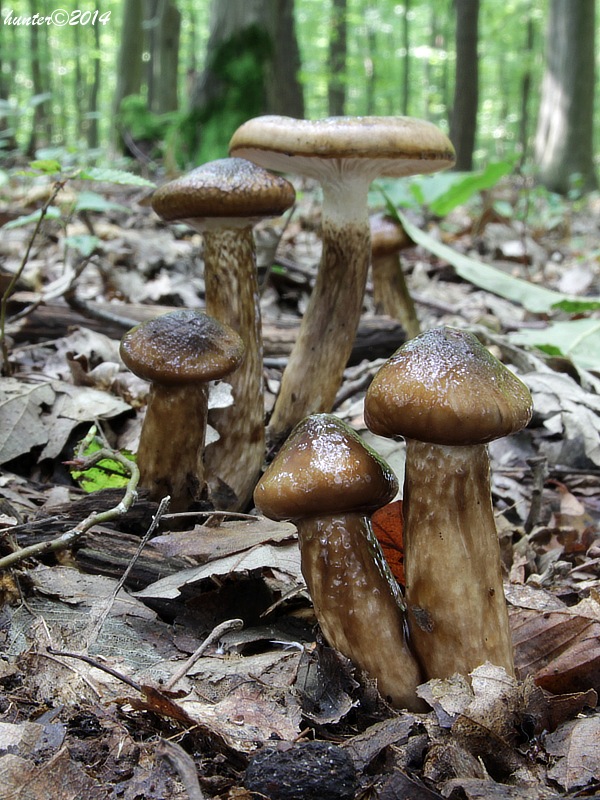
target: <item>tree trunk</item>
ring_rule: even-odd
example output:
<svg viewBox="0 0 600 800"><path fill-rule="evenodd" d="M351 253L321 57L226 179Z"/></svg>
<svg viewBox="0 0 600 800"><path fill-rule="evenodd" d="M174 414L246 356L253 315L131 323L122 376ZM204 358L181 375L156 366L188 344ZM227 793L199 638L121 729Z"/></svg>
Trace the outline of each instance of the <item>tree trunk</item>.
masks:
<svg viewBox="0 0 600 800"><path fill-rule="evenodd" d="M403 116L408 114L409 105L410 99L410 47L409 22L410 0L405 0L404 5L404 10L402 20L402 37L403 63L402 99L401 106Z"/></svg>
<svg viewBox="0 0 600 800"><path fill-rule="evenodd" d="M347 47L347 0L333 0L329 29L330 33L328 59L329 78L328 83L328 115L333 116L341 116L345 115L346 95L346 69Z"/></svg>
<svg viewBox="0 0 600 800"><path fill-rule="evenodd" d="M277 7L274 21L275 25L273 32L274 45L272 61L267 65L266 78L266 108L268 113L284 115L303 119L305 112L303 90L298 78L301 67L300 52L296 35L293 0L276 0Z"/></svg>
<svg viewBox="0 0 600 800"><path fill-rule="evenodd" d="M521 167L524 163L527 155L529 138L529 103L531 94L532 74L531 67L534 49L535 33L534 22L532 17L528 15L525 24L526 28L525 39L525 66L521 80L521 105L519 125L519 136L518 140L521 152L520 159Z"/></svg>
<svg viewBox="0 0 600 800"><path fill-rule="evenodd" d="M89 92L88 113L88 118L86 121L86 136L88 147L93 149L99 146L98 103L98 98L100 89L101 71L100 25L92 25L94 40L94 45L95 51L92 60L92 73Z"/></svg>
<svg viewBox="0 0 600 800"><path fill-rule="evenodd" d="M580 182L579 188L589 190L598 186L593 161L593 123L595 80L594 50L595 0L551 0L548 21L545 68L535 144L535 159L540 180L550 190L565 194L572 188L574 179Z"/></svg>
<svg viewBox="0 0 600 800"><path fill-rule="evenodd" d="M199 162L225 156L229 139L240 124L252 117L267 113L281 113L293 116L303 115L302 92L298 81L299 55L293 23L293 0L213 0L211 15L210 31L204 68L197 80L192 95L192 110L187 128L193 160Z"/></svg>
<svg viewBox="0 0 600 800"><path fill-rule="evenodd" d="M456 18L456 71L454 101L451 120L450 137L456 149L456 170L471 171L473 164L473 153L475 144L478 104L478 26L479 0L455 0Z"/></svg>
<svg viewBox="0 0 600 800"><path fill-rule="evenodd" d="M181 25L181 15L172 0L158 0L154 6L146 6L152 13L149 28L151 33L150 44L149 106L150 110L156 114L160 114L178 109L178 79L179 45Z"/></svg>
<svg viewBox="0 0 600 800"><path fill-rule="evenodd" d="M143 0L123 0L123 18L117 64L117 82L114 99L113 114L117 114L122 100L127 96L139 94L141 90L143 64L142 60L144 40L143 21Z"/></svg>

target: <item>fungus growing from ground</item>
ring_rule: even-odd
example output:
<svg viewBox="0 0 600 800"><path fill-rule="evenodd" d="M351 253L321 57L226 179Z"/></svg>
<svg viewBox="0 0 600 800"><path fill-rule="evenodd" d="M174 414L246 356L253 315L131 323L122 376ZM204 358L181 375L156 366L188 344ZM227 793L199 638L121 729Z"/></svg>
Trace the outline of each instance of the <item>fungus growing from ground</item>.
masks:
<svg viewBox="0 0 600 800"><path fill-rule="evenodd" d="M217 477L229 487L231 499L227 502L226 493L221 493L221 506L240 509L245 507L250 500L263 463L265 444L265 425L262 333L253 226L262 219L280 215L295 202L295 190L289 182L243 159L227 158L205 164L186 175L162 186L153 195L152 204L156 213L166 221L184 221L203 234L204 250L205 307L208 314L232 327L242 337L246 350L244 363L231 378L233 406L211 411L210 422L220 435L219 441L207 447L205 458L211 481Z"/></svg>
<svg viewBox="0 0 600 800"><path fill-rule="evenodd" d="M401 250L414 244L400 223L386 215L376 215L370 218L372 266L373 298L376 312L388 315L400 322L408 338L415 338L421 331L413 300L407 286L399 255Z"/></svg>
<svg viewBox="0 0 600 800"><path fill-rule="evenodd" d="M205 484L203 458L207 418L209 382L224 377L237 368L242 361L244 348L241 338L229 327L198 311L177 310L140 324L128 331L122 339L120 351L124 364L137 376L151 383L150 392L137 455L140 472L140 485L148 490L152 499L159 500L168 494L171 498L170 509L175 512L186 510L195 501L202 499Z"/></svg>
<svg viewBox="0 0 600 800"><path fill-rule="evenodd" d="M361 441L360 437L342 421L330 414L317 414L308 417L297 425L256 487L254 496L257 507L272 520L291 519L298 529L302 569L321 629L329 643L377 680L379 691L397 706L416 710L421 707L415 692L419 680L419 668L406 642L403 604L399 589L387 565L370 525L369 513L393 499L397 490L397 480L385 462Z"/></svg>
<svg viewBox="0 0 600 800"><path fill-rule="evenodd" d="M309 413L330 411L352 348L361 313L370 257L370 242L367 196L370 183L379 176L402 177L419 173L428 173L449 167L454 163L454 150L448 138L431 123L406 117L335 117L312 121L276 116L264 116L247 121L234 134L230 143L230 154L246 158L269 169L311 177L320 182L323 192L322 223L323 251L315 285L301 324L300 331L287 365L268 429L269 440L280 441L300 419Z"/></svg>
<svg viewBox="0 0 600 800"><path fill-rule="evenodd" d="M445 678L457 672L467 674L486 661L505 668L510 675L514 673L512 645L502 579L500 552L491 499L489 458L486 443L522 429L531 418L532 404L529 389L470 333L449 328L433 329L404 344L380 369L369 388L365 402L365 421L374 434L406 437L406 461L403 505L406 595L411 643L428 678Z"/></svg>

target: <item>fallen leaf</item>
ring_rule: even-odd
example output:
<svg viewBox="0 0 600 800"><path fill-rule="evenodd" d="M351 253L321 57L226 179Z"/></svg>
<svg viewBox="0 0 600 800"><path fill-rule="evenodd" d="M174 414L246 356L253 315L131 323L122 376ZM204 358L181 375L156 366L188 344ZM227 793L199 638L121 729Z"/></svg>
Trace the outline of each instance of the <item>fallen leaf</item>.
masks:
<svg viewBox="0 0 600 800"><path fill-rule="evenodd" d="M45 382L29 382L13 378L2 378L0 382L0 463L4 463L48 442L49 431L42 417L42 406L51 406L55 397L53 387Z"/></svg>
<svg viewBox="0 0 600 800"><path fill-rule="evenodd" d="M225 698L216 704L203 702L196 699L186 699L180 702L180 706L189 718L209 728L226 742L228 746L239 752L251 753L270 740L294 741L300 732L301 710L297 702L289 692L284 695L281 691L255 683L243 683L231 691Z"/></svg>
<svg viewBox="0 0 600 800"><path fill-rule="evenodd" d="M290 580L297 585L304 585L300 564L300 553L296 543L278 545L264 544L244 552L216 559L205 565L184 570L160 580L138 592L134 595L141 598L175 599L179 597L184 588L208 579L236 574L244 574L268 571L276 576L284 577L289 584Z"/></svg>
<svg viewBox="0 0 600 800"><path fill-rule="evenodd" d="M569 791L585 786L600 779L600 717L595 716L566 722L557 731L545 737L545 748L548 753L559 759L548 772L548 776Z"/></svg>
<svg viewBox="0 0 600 800"><path fill-rule="evenodd" d="M544 612L528 609L510 609L510 617L515 653L515 667L520 678L532 676L536 683L554 694L564 694L600 688L600 604L594 598L590 597L579 602L576 606Z"/></svg>
<svg viewBox="0 0 600 800"><path fill-rule="evenodd" d="M403 539L402 500L397 500L376 510L371 519L373 531L380 544L392 572L400 586L405 586Z"/></svg>

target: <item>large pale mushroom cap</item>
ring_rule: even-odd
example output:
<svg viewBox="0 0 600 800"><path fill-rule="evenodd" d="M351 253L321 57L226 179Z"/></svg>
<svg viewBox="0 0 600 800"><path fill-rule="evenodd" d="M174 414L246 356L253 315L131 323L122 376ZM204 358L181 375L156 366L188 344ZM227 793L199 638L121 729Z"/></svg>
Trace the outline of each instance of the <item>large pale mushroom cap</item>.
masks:
<svg viewBox="0 0 600 800"><path fill-rule="evenodd" d="M187 174L160 187L152 197L152 208L165 221L206 218L259 218L282 215L295 201L295 190L289 182L242 158L225 158L206 163Z"/></svg>
<svg viewBox="0 0 600 800"><path fill-rule="evenodd" d="M527 425L532 415L532 401L528 388L482 345L472 333L450 328L439 328L430 330L405 343L380 369L369 388L365 401L365 422L374 433L389 437L401 435L419 441L445 445L463 445L482 444L518 431Z"/></svg>
<svg viewBox="0 0 600 800"><path fill-rule="evenodd" d="M315 414L307 417L296 426L257 486L254 495L256 505L265 515L273 519L296 519L357 511L368 511L384 505L393 499L398 489L397 479L387 464L361 440L357 433L342 421L330 414Z"/></svg>
<svg viewBox="0 0 600 800"><path fill-rule="evenodd" d="M139 377L151 382L170 385L201 382L219 379L230 373L241 363L244 353L244 345L239 335L228 326L198 311L183 309L165 314L136 326L126 333L121 342L120 354L126 366Z"/></svg>
<svg viewBox="0 0 600 800"><path fill-rule="evenodd" d="M455 159L454 147L444 133L431 123L410 117L332 117L312 121L281 116L264 116L251 119L238 128L230 142L230 155L243 157L269 169L308 175L318 178L328 162L346 161L345 169L352 167L365 169L372 178L379 176L401 177L438 171L451 166Z"/></svg>

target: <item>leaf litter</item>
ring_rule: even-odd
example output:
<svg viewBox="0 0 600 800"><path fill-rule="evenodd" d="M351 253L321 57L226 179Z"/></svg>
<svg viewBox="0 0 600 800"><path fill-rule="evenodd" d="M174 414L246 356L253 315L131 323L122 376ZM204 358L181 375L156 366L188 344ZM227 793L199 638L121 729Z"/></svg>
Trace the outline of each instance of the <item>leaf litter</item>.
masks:
<svg viewBox="0 0 600 800"><path fill-rule="evenodd" d="M423 325L467 324L522 377L534 395L535 417L529 431L494 448L494 490L508 581L506 587L515 647L517 680L486 664L471 675L426 684L419 690L432 709L428 714L409 714L387 708L370 681L321 640L302 577L295 527L258 518L232 520L222 516L164 517L162 528L145 548L151 559L122 586L118 580L157 509L141 495L130 513L116 524L97 526L68 552L1 574L0 643L0 797L190 797L184 757L191 753L204 797L249 797L245 779L259 792L277 775L312 775L327 797L319 746L349 774L347 791L338 771L337 796L488 798L552 798L568 792L593 792L599 780L597 692L600 687L598 497L600 454L599 378L579 365L524 348L507 330L527 315L514 304L460 281L424 248L406 253L409 278L432 303L419 306ZM98 420L113 446L135 446L148 386L132 379L118 362L118 338L84 326L57 338L50 330L33 341L21 338L28 325L13 324L15 376L0 379L0 438L3 551L63 530L86 516L89 505L113 504L100 493L85 500L59 463L70 458L77 440ZM198 236L180 238L159 228L129 190L116 190L114 199L133 208L127 225L95 223L101 262L88 266L74 284L80 297L107 296L124 317L130 304L202 305L203 284ZM71 286L60 249L49 238L43 243L45 262L31 262L20 290L23 300L40 286ZM295 222L287 227L278 252L305 275L313 273L319 245ZM493 245L491 228L489 246L516 263L534 250L536 270L555 249L556 241L535 235L529 242L509 230ZM286 298L268 286L263 307L278 320L284 303L295 313L305 306L307 281L291 284ZM546 465L538 514L527 524L533 481L528 459L541 455ZM588 270L549 287L558 293L598 292L598 279ZM364 433L360 389L340 403L336 412ZM15 229L6 243L8 268L17 261L24 229ZM386 441L386 454L401 477L403 446ZM555 296L532 289L527 295L530 308ZM277 391L280 368L268 366L267 385ZM239 618L242 622L211 641L210 633ZM458 259L461 271L475 265Z"/></svg>

